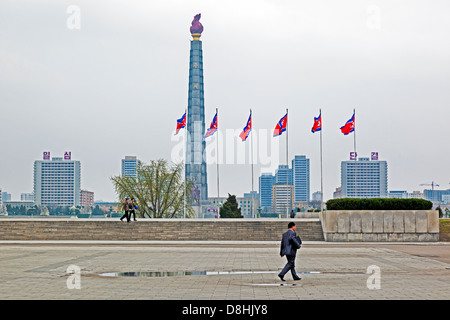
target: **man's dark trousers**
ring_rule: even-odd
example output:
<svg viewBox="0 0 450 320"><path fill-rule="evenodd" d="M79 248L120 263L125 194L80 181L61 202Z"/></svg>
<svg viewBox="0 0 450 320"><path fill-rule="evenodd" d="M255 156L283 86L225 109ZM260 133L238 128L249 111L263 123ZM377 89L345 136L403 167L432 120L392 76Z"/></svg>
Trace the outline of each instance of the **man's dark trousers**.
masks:
<svg viewBox="0 0 450 320"><path fill-rule="evenodd" d="M287 263L283 269L280 273L280 276L284 277L285 274L289 271L291 271L292 276L295 280L298 277L295 270L295 262L296 256L294 255L286 255L287 261Z"/></svg>
<svg viewBox="0 0 450 320"><path fill-rule="evenodd" d="M130 222L131 216L131 212L127 211L125 211L124 215L119 219L122 220L125 218L126 218L127 222Z"/></svg>

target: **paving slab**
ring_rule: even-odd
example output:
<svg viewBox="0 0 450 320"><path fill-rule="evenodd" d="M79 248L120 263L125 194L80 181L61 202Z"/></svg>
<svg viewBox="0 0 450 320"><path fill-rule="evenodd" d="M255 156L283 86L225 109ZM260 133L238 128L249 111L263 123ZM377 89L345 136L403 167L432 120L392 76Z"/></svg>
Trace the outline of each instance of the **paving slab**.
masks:
<svg viewBox="0 0 450 320"><path fill-rule="evenodd" d="M115 300L119 299L198 300L258 300L365 299L414 299L450 299L450 246L444 243L424 244L398 243L394 244L372 243L331 244L323 242L305 242L298 254L296 264L302 280L293 282L288 274L284 283L279 280L276 273L284 266L286 259L279 256L279 242L138 242L4 242L0 243L0 300L38 300ZM160 274L160 276L101 276L105 273L119 273L136 272Z"/></svg>

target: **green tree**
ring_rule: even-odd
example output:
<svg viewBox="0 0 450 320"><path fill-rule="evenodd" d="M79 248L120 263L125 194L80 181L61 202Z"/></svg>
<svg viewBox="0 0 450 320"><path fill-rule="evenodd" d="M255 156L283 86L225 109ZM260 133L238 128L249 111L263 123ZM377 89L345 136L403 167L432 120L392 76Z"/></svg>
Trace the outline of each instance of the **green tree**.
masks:
<svg viewBox="0 0 450 320"><path fill-rule="evenodd" d="M443 216L443 212L440 206L439 206L435 209L438 210L439 218L442 218Z"/></svg>
<svg viewBox="0 0 450 320"><path fill-rule="evenodd" d="M100 209L99 205L97 205L93 208L92 213L92 215L102 215L104 214L103 210Z"/></svg>
<svg viewBox="0 0 450 320"><path fill-rule="evenodd" d="M17 213L15 209L16 208L14 208L10 205L9 204L7 205L6 206L8 214L9 215L16 215Z"/></svg>
<svg viewBox="0 0 450 320"><path fill-rule="evenodd" d="M220 217L223 218L243 218L242 214L241 213L241 208L238 207L238 204L236 200L236 196L228 194L228 197L226 201L220 209Z"/></svg>
<svg viewBox="0 0 450 320"><path fill-rule="evenodd" d="M31 215L31 216L35 215L39 215L40 214L40 210L36 204L35 206L34 206L31 208L27 210L27 215Z"/></svg>
<svg viewBox="0 0 450 320"><path fill-rule="evenodd" d="M180 163L171 165L163 158L158 160L153 160L148 164L141 164L137 170L137 178L126 176L116 176L111 178L113 184L117 195L122 202L126 197L135 199L136 205L138 206L137 215L141 217L147 216L153 218L170 218L183 217L184 213L184 200L186 191L186 217L190 217L194 215L194 211L192 207L192 191L193 185L192 181L184 181L184 164Z"/></svg>

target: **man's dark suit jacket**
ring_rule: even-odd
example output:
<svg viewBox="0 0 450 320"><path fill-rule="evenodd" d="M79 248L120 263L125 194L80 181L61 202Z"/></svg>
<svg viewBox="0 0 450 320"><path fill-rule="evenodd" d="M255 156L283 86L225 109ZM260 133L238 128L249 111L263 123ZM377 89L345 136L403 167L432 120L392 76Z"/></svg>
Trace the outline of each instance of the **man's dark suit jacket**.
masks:
<svg viewBox="0 0 450 320"><path fill-rule="evenodd" d="M282 235L282 238L280 250L280 256L288 255L289 256L295 256L297 251L301 246L301 240L292 229L290 229Z"/></svg>

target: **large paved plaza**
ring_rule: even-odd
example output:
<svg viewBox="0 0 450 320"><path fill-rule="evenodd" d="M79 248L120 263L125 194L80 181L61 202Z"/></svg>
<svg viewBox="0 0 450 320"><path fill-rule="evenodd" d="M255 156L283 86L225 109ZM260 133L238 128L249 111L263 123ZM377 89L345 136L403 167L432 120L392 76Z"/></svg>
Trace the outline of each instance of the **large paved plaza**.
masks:
<svg viewBox="0 0 450 320"><path fill-rule="evenodd" d="M13 242L1 241L0 246L0 299L44 299L48 300L61 299L122 299L231 300L337 299L450 299L450 245L445 243L421 244L366 244L358 243L332 244L321 242L305 242L297 257L296 264L302 280L293 282L289 273L283 284L276 275L285 263L285 258L280 258L278 242L90 242Z"/></svg>

